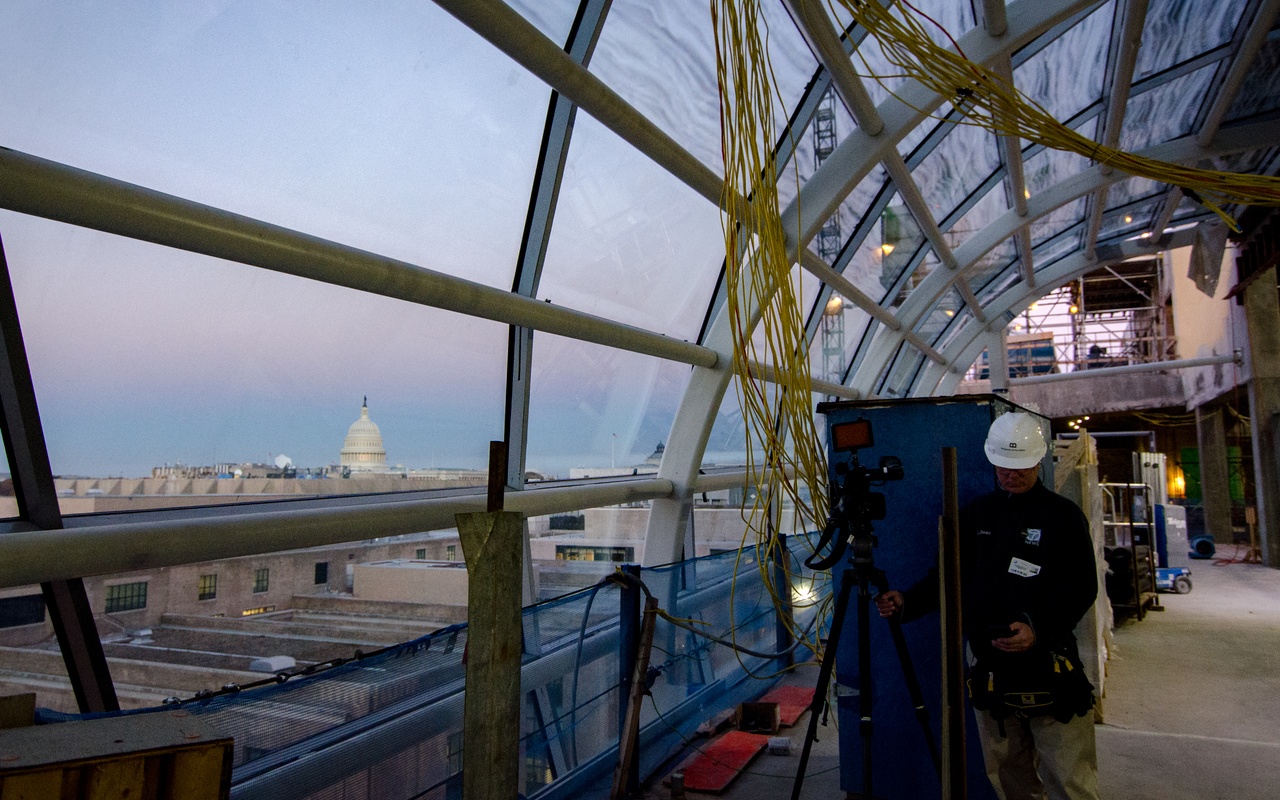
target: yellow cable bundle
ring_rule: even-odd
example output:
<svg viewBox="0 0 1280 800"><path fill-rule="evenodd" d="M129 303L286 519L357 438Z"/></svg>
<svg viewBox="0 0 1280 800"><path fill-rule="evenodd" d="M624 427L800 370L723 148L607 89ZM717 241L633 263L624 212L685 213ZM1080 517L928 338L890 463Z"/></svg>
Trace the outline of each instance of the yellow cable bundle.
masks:
<svg viewBox="0 0 1280 800"><path fill-rule="evenodd" d="M823 446L814 424L807 345L798 282L794 280L778 207L772 107L774 86L757 23L762 18L758 0L712 0L711 11L716 42L725 184L723 199L726 258L727 313L732 325L733 366L746 433L747 467L759 482L754 504L745 515L748 536L756 538L758 567L776 605L781 601L773 584L771 561L780 546L769 517L789 498L804 530L822 527L827 508L826 465ZM772 384L752 372L752 363L772 364L775 374ZM752 336L755 319L760 318L759 344Z"/></svg>
<svg viewBox="0 0 1280 800"><path fill-rule="evenodd" d="M1236 231L1240 230L1222 209L1219 204L1280 205L1280 179L1192 168L1138 156L1099 144L1067 127L1002 77L967 59L954 41L956 52L940 47L930 38L923 24L911 14L926 16L905 0L894 0L885 6L873 0L838 0L858 24L864 27L880 45L888 60L909 77L934 90L968 115L960 122L979 126L1003 135L1020 137L1055 149L1071 151L1126 173L1178 186L1192 199L1207 206ZM892 13L900 5L901 17Z"/></svg>

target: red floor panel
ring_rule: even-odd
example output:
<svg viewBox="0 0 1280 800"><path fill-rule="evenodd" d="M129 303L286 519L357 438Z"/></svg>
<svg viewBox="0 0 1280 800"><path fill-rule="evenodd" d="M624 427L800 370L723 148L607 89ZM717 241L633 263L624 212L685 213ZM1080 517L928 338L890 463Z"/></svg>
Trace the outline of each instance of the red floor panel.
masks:
<svg viewBox="0 0 1280 800"><path fill-rule="evenodd" d="M761 751L767 746L769 736L738 731L730 731L707 746L683 767L685 790L715 793L724 791L741 770Z"/></svg>
<svg viewBox="0 0 1280 800"><path fill-rule="evenodd" d="M814 688L797 686L778 686L760 698L760 702L779 703L781 723L782 727L789 727L795 724L798 718L806 711L813 701Z"/></svg>

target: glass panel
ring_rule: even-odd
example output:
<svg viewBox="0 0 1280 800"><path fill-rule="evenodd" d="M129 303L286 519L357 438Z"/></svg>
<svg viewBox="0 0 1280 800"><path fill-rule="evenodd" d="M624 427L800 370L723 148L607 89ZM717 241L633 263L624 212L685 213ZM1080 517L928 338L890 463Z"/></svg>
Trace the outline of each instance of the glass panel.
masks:
<svg viewBox="0 0 1280 800"><path fill-rule="evenodd" d="M1273 38L1265 42L1245 78L1235 99L1226 116L1226 122L1241 121L1253 116L1263 114L1280 108L1280 37L1276 37L1273 30Z"/></svg>
<svg viewBox="0 0 1280 800"><path fill-rule="evenodd" d="M819 328L810 349L812 375L840 384L848 368L853 351L871 318L869 314L845 300L836 307L828 305L829 312L823 315Z"/></svg>
<svg viewBox="0 0 1280 800"><path fill-rule="evenodd" d="M975 24L973 14L968 3L957 3L950 0L921 0L910 4L921 13L915 18L934 42L944 47L952 47L951 39L959 39ZM880 46L872 37L867 37L852 57L855 68L864 78L864 82L873 100L877 105L887 98L903 81L900 69L888 63ZM847 26L849 19L847 14L840 12L836 18L842 29ZM894 6L893 12L901 16L901 6ZM880 76L879 79L864 76Z"/></svg>
<svg viewBox="0 0 1280 800"><path fill-rule="evenodd" d="M1148 233L1155 215L1163 204L1163 199L1143 204L1131 205L1122 209L1104 213L1099 235L1099 241L1103 242L1117 237L1126 238L1135 233Z"/></svg>
<svg viewBox="0 0 1280 800"><path fill-rule="evenodd" d="M957 222L944 232L947 243L954 249L959 247L975 234L1009 211L1006 199L1006 189L1003 181L994 184L977 203L966 212Z"/></svg>
<svg viewBox="0 0 1280 800"><path fill-rule="evenodd" d="M819 165L856 127L854 120L835 92L829 88L808 126L797 133L793 143L795 153L778 177L778 203L780 208L785 208L794 200L800 187L813 175Z"/></svg>
<svg viewBox="0 0 1280 800"><path fill-rule="evenodd" d="M507 4L523 16L549 38L562 45L566 42L579 5L579 0L508 0Z"/></svg>
<svg viewBox="0 0 1280 800"><path fill-rule="evenodd" d="M904 272L916 262L918 252L925 244L925 238L910 211L894 197L887 208L881 213L876 232L869 235L864 245L872 244L879 254L879 276L881 291L872 293L871 297L881 297L881 305L893 305L894 301L888 301Z"/></svg>
<svg viewBox="0 0 1280 800"><path fill-rule="evenodd" d="M1134 176L1110 185L1106 199L1106 208L1112 209L1132 203L1138 200L1164 194L1166 186L1159 182L1146 178Z"/></svg>
<svg viewBox="0 0 1280 800"><path fill-rule="evenodd" d="M1148 8L1134 75L1136 81L1227 43L1241 20L1247 0L1151 0Z"/></svg>
<svg viewBox="0 0 1280 800"><path fill-rule="evenodd" d="M941 333L961 309L966 308L963 298L955 288L951 288L935 303L933 307L914 327L914 331L926 341L932 343Z"/></svg>
<svg viewBox="0 0 1280 800"><path fill-rule="evenodd" d="M995 137L983 129L972 125L957 125L917 168L913 170L912 175L935 219L943 220L982 183L990 174L1001 166Z"/></svg>
<svg viewBox="0 0 1280 800"><path fill-rule="evenodd" d="M1043 148L1036 152L1029 154L1029 149L1024 149L1024 177L1028 197L1041 193L1086 169L1091 163L1087 158L1073 152ZM1095 119L1091 119L1074 130L1088 138L1093 138L1097 123Z"/></svg>
<svg viewBox="0 0 1280 800"><path fill-rule="evenodd" d="M0 141L8 147L484 283L509 289L548 103L548 87L433 4L396 0L371 10L351 4L172 5L160 12L148 5L59 4L46 7L5 4L0 15Z"/></svg>
<svg viewBox="0 0 1280 800"><path fill-rule="evenodd" d="M1120 146L1124 151L1139 151L1151 145L1178 138L1192 132L1201 105L1204 100L1217 65L1212 64L1143 93L1131 97L1127 106Z"/></svg>
<svg viewBox="0 0 1280 800"><path fill-rule="evenodd" d="M546 478L572 476L575 469L619 469L630 475L664 446L682 393L689 379L689 366L547 334L539 334L535 339L529 410L527 468Z"/></svg>
<svg viewBox="0 0 1280 800"><path fill-rule="evenodd" d="M719 210L587 115L578 116L538 295L555 304L685 339L695 339L712 293L719 265L724 259L724 241Z"/></svg>
<svg viewBox="0 0 1280 800"><path fill-rule="evenodd" d="M935 341L934 346L941 351L950 345L958 333L973 320L973 313L965 306L950 319Z"/></svg>
<svg viewBox="0 0 1280 800"><path fill-rule="evenodd" d="M917 370L925 358L914 348L904 343L900 348L889 374L881 389L881 395L889 397L902 397L906 395Z"/></svg>
<svg viewBox="0 0 1280 800"><path fill-rule="evenodd" d="M733 376L721 402L721 406L716 415L704 454L702 463L702 467L723 466L738 466L745 465L747 460L746 447L746 430L740 404L741 389L737 377Z"/></svg>
<svg viewBox="0 0 1280 800"><path fill-rule="evenodd" d="M709 5L678 0L614 0L590 65L591 71L704 164L722 175L717 77ZM780 134L794 104L816 69L816 62L779 3L762 6L769 26L769 54L781 99L791 107L775 107L776 132Z"/></svg>
<svg viewBox="0 0 1280 800"><path fill-rule="evenodd" d="M483 485L489 439L501 439L507 326L69 226L3 212L0 218L52 466L63 502L79 499L78 511L137 509L148 503L173 506L173 494L192 494L190 505L265 499L270 495L333 494L436 488L442 478Z"/></svg>
<svg viewBox="0 0 1280 800"><path fill-rule="evenodd" d="M1010 288L1021 281L1020 268L1015 264L1011 264L983 287L975 292L980 302L985 307L994 299L1002 294Z"/></svg>
<svg viewBox="0 0 1280 800"><path fill-rule="evenodd" d="M1017 245L1013 239L1006 239L1001 244L994 248L977 261L966 273L969 279L971 288L976 292L984 287L993 279L1007 268L1017 257Z"/></svg>
<svg viewBox="0 0 1280 800"><path fill-rule="evenodd" d="M1017 88L1060 120L1068 120L1101 99L1115 6L1115 0L1111 0L1027 60L1015 70L1014 77Z"/></svg>
<svg viewBox="0 0 1280 800"><path fill-rule="evenodd" d="M1084 231L1084 223L1080 223L1057 234L1054 238L1034 247L1034 264L1037 271L1041 270L1064 257L1075 252L1080 249L1083 243Z"/></svg>
<svg viewBox="0 0 1280 800"><path fill-rule="evenodd" d="M1082 219L1087 207L1085 198L1081 198L1058 208L1048 214L1042 216L1031 223L1031 235L1033 247L1037 247L1060 233L1064 230L1078 224Z"/></svg>

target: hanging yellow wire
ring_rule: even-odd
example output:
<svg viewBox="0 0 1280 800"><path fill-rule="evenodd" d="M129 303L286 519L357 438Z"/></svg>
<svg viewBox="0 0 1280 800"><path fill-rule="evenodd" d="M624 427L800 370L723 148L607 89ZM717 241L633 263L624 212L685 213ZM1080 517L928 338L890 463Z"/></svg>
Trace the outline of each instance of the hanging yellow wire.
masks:
<svg viewBox="0 0 1280 800"><path fill-rule="evenodd" d="M1102 145L1072 130L998 74L966 58L953 38L954 51L938 46L928 34L925 15L905 0L895 0L885 5L873 0L835 0L877 41L889 62L901 70L902 75L913 79L939 94L966 115L959 123L980 126L1001 135L1019 137L1054 149L1071 151L1131 175L1143 177L1180 187L1187 196L1212 210L1236 232L1240 230L1221 206L1227 204L1258 205L1280 205L1280 180L1270 177L1199 169L1147 158Z"/></svg>
<svg viewBox="0 0 1280 800"><path fill-rule="evenodd" d="M801 307L801 285L794 275L778 207L777 184L779 178L773 148L776 139L772 113L775 88L758 20L763 19L758 0L711 0L711 14L715 33L724 171L723 203L726 258L727 315L732 327L734 376L745 429L748 473L757 477L753 504L743 512L748 526L743 540L755 539L757 567L775 605L782 603L772 579L772 562L781 555L771 513L787 505L795 511L801 531L822 527L827 505L825 452L814 423L807 341ZM771 364L775 372L771 383L754 371L752 364Z"/></svg>
<svg viewBox="0 0 1280 800"><path fill-rule="evenodd" d="M810 372L798 272L794 272L778 207L773 108L778 95L769 64L760 0L710 0L716 51L724 180L722 204L726 254L727 314L732 330L734 376L745 429L748 471L758 482L753 504L743 511L747 526L743 544L755 539L757 567L776 606L784 603L772 581L772 564L780 549L771 513L790 506L798 530L817 530L824 526L829 505L825 453L813 420ZM954 51L936 45L928 34L927 17L907 1L829 0L842 6L876 41L901 78L912 78L941 95L966 116L959 122L1082 155L1126 173L1175 185L1236 228L1221 204L1280 204L1280 182L1273 178L1188 168L1106 147L1073 131L1003 78L966 58L954 39ZM753 364L770 364L775 372L771 383L753 371ZM816 630L806 644L817 653L821 636ZM871 76L882 83L891 77L883 73ZM800 243L798 229L791 243Z"/></svg>

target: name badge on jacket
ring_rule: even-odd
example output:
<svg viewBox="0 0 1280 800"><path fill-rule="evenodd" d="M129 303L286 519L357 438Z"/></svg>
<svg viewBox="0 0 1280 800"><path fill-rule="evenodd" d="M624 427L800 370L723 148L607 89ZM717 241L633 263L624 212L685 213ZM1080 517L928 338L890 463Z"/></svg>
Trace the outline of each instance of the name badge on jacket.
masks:
<svg viewBox="0 0 1280 800"><path fill-rule="evenodd" d="M1016 557L1012 557L1008 571L1012 574L1023 577L1031 577L1036 575L1042 570L1040 566Z"/></svg>

